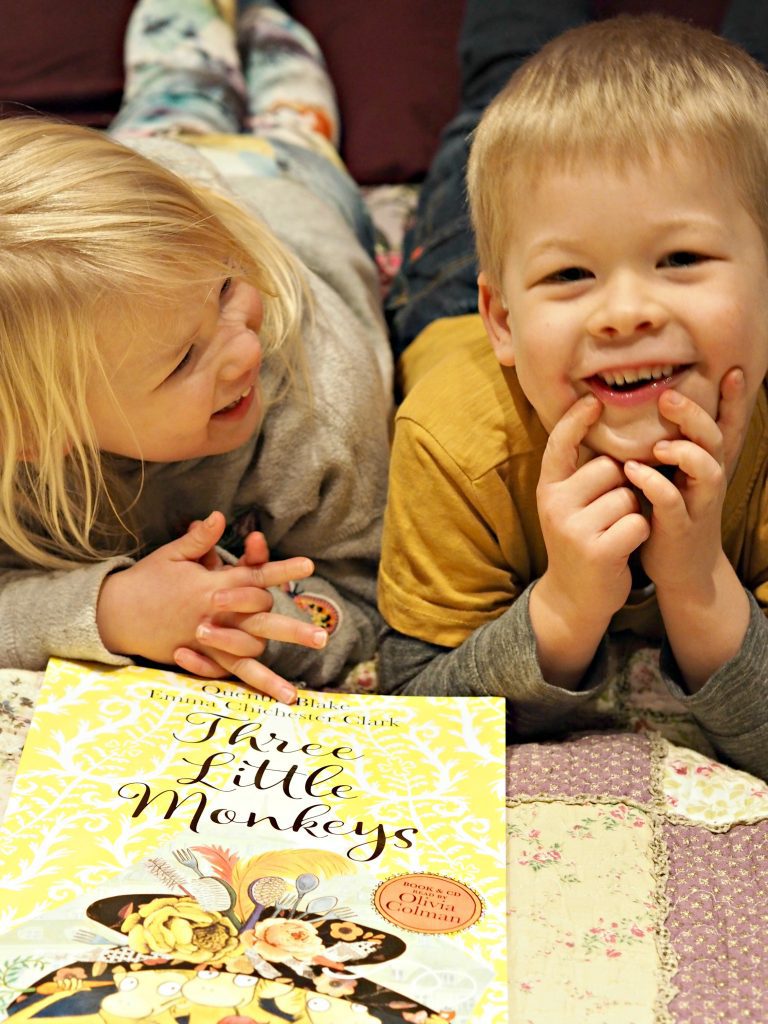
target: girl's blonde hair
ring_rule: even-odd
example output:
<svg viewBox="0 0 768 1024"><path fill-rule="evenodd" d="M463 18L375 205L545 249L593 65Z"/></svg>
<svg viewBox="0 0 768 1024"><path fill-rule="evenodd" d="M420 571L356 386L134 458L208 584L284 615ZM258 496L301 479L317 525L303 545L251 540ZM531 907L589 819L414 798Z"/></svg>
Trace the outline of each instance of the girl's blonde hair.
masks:
<svg viewBox="0 0 768 1024"><path fill-rule="evenodd" d="M623 16L574 28L551 41L521 67L485 112L474 137L468 168L468 191L480 265L492 286L499 289L506 251L513 237L515 204L525 202L525 190L535 186L537 176L547 169L578 170L579 162L602 163L616 171L651 162L677 152L707 161L731 177L745 204L768 241L768 76L761 66L735 45L707 31L670 18L650 15L637 17Z"/></svg>
<svg viewBox="0 0 768 1024"><path fill-rule="evenodd" d="M265 317L260 333L266 357L282 364L273 378L288 387L303 368L300 327L309 309L307 286L299 264L267 227L221 195L188 185L176 175L96 131L37 118L0 119L0 539L24 559L49 569L102 558L123 548L128 537L124 514L132 496L119 496L119 483L107 479L88 411L89 388L109 388L110 367L102 362L97 335L107 319L137 319L136 310L172 308L193 283L214 282L235 271L261 290ZM263 396L266 404L276 399L274 393Z"/></svg>

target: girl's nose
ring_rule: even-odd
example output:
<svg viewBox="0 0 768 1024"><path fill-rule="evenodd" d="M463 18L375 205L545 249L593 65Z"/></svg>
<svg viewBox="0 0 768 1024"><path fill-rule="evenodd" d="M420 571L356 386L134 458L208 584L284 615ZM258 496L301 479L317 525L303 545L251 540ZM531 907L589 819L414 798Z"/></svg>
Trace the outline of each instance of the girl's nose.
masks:
<svg viewBox="0 0 768 1024"><path fill-rule="evenodd" d="M254 331L244 325L236 331L228 341L219 373L221 379L227 381L235 381L260 365L262 357L262 349L259 337Z"/></svg>

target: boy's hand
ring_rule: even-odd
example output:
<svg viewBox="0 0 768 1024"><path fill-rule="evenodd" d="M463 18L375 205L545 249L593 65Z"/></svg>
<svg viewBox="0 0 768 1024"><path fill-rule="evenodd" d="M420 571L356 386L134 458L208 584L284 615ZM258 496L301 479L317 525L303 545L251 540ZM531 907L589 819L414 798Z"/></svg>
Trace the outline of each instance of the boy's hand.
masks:
<svg viewBox="0 0 768 1024"><path fill-rule="evenodd" d="M641 551L644 568L654 582L667 637L688 690L694 692L739 651L749 623L750 610L746 592L722 548L721 519L728 479L738 460L748 421L743 372L734 368L723 377L717 423L695 402L671 390L659 398L659 412L677 425L682 435L681 439L657 443L653 452L660 463L679 467L672 482L648 466L629 461L624 468L627 476L651 503L651 532Z"/></svg>
<svg viewBox="0 0 768 1024"><path fill-rule="evenodd" d="M638 499L626 482L621 466L608 456L599 456L581 465L580 447L591 426L598 420L602 407L593 395L580 398L553 428L545 450L537 493L538 512L548 556L548 568L532 592L530 610L543 674L549 681L562 686L574 686L589 664L614 612L624 604L632 585L628 557L649 535L648 524L640 513Z"/></svg>
<svg viewBox="0 0 768 1024"><path fill-rule="evenodd" d="M287 702L295 700L295 688L265 666L253 660L253 656L233 657L201 644L195 637L199 624L218 612L216 592L235 588L239 593L250 595L251 606L258 606L263 624L262 637L316 645L313 627L290 620L289 627L282 621L284 617L270 615L271 599L267 588L310 576L314 567L309 559L295 558L254 567L245 564L232 567L212 568L211 553L223 533L225 522L221 513L214 513L203 523L198 523L185 535L156 550L130 567L113 573L104 580L97 605L97 623L104 645L114 653L139 656L164 664L177 664L186 670L195 672L194 657L207 655L220 667L216 675L232 673L268 695ZM306 629L297 631L297 625Z"/></svg>
<svg viewBox="0 0 768 1024"><path fill-rule="evenodd" d="M659 398L659 412L664 418L677 425L682 437L676 440L659 442L652 452L660 464L678 467L673 480L669 480L655 469L632 460L625 464L626 477L644 494L651 506L651 532L641 551L642 566L658 589L680 589L690 594L692 587L710 588L715 564L722 558L721 519L728 479L735 467L743 443L747 423L743 372L734 368L723 378L717 423L697 404L675 390L666 391Z"/></svg>

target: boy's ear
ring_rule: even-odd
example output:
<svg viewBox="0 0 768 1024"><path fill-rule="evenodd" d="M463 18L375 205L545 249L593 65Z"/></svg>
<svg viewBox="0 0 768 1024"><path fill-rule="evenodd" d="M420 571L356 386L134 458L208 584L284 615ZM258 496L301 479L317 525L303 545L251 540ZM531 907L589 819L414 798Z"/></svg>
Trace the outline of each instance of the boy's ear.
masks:
<svg viewBox="0 0 768 1024"><path fill-rule="evenodd" d="M515 361L512 334L508 324L509 312L501 296L496 289L489 285L485 273L481 272L478 277L478 308L487 333L499 363L504 366L513 366Z"/></svg>

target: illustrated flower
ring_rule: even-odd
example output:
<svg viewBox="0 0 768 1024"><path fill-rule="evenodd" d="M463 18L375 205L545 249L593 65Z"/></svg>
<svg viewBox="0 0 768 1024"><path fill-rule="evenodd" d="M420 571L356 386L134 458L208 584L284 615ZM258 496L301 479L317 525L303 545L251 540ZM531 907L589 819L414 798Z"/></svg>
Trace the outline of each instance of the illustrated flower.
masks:
<svg viewBox="0 0 768 1024"><path fill-rule="evenodd" d="M121 926L132 949L143 954L171 954L175 959L198 963L220 963L243 952L234 924L217 912L204 910L193 897L161 897L141 906L126 917Z"/></svg>
<svg viewBox="0 0 768 1024"><path fill-rule="evenodd" d="M338 921L331 924L329 931L332 938L343 941L351 942L356 940L364 934L364 930L357 925L351 922L346 922Z"/></svg>
<svg viewBox="0 0 768 1024"><path fill-rule="evenodd" d="M283 962L292 957L303 962L310 962L324 950L324 945L313 924L307 921L275 918L268 918L257 923L252 931L243 933L241 937L246 944L250 946L265 960L272 962Z"/></svg>
<svg viewBox="0 0 768 1024"><path fill-rule="evenodd" d="M358 983L358 979L347 975L338 975L324 968L322 975L314 981L315 988L320 994L339 996L348 996L353 995Z"/></svg>
<svg viewBox="0 0 768 1024"><path fill-rule="evenodd" d="M81 967L74 966L76 967L67 967L59 969L54 976L54 981L59 982L71 979L85 980L87 976L85 970Z"/></svg>

